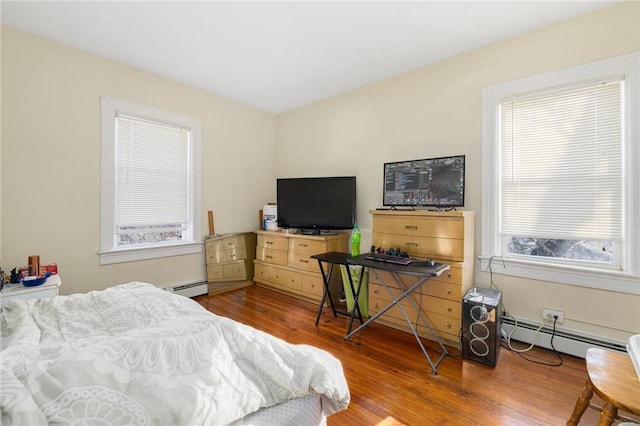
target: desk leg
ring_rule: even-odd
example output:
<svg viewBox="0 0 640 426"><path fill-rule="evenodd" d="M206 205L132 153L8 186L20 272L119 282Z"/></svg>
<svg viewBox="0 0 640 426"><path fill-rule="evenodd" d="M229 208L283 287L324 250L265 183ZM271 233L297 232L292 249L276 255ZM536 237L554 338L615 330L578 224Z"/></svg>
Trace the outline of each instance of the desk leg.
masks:
<svg viewBox="0 0 640 426"><path fill-rule="evenodd" d="M372 316L365 322L345 336L345 340L349 339L349 338L368 326L371 323L384 314L389 310L401 299L399 297L391 302L386 306L374 315ZM390 291L386 286L381 278L378 274L375 269L371 269L387 291ZM412 286L411 291L418 287L427 279L422 277L417 283Z"/></svg>
<svg viewBox="0 0 640 426"><path fill-rule="evenodd" d="M359 306L359 295L362 288L365 267L361 267L358 285L357 290L354 286L352 278L350 269L351 265L346 265L349 283L354 300L354 305L350 313L350 317L348 326L347 330L347 334L351 333L352 328L354 319L356 315L360 319L360 323L363 324L363 316L361 310Z"/></svg>
<svg viewBox="0 0 640 426"><path fill-rule="evenodd" d="M435 331L430 324L422 312L420 308L413 299L409 296L413 292L412 288L411 291L407 290L400 296L399 300L406 298L410 303L425 327L426 327L439 345L443 353L443 356L448 355L448 351L444 345L437 336ZM400 282L400 278L398 278L394 272L392 274L397 282ZM403 308L401 304L398 304L399 307L404 314ZM406 313L405 318L409 322ZM387 291L391 291L388 288Z"/></svg>
<svg viewBox="0 0 640 426"><path fill-rule="evenodd" d="M404 292L399 296L396 303L410 328L418 344L433 370L433 374L437 376L437 367L448 353L446 348L437 336L435 332L415 302L411 297L413 286L412 289ZM400 301L404 299L407 299L415 311L425 327L426 327L439 345L442 352L436 363L432 362L431 358L428 354L422 342L417 330L413 325ZM394 278L398 283L399 278L393 272ZM388 289L387 290L393 298L393 293ZM423 280L418 286L422 284L425 280Z"/></svg>
<svg viewBox="0 0 640 426"><path fill-rule="evenodd" d="M329 289L329 284L333 273L333 269L334 265L332 264L328 265L329 270L326 274L321 260L318 260L319 266L321 273L323 281L323 293L321 301L319 307L318 311L315 325L317 326L321 317L325 301L328 296L329 301L334 317L337 317L335 306Z"/></svg>
<svg viewBox="0 0 640 426"><path fill-rule="evenodd" d="M344 339L347 340L374 321L389 310L395 305L399 307L404 317L428 362L432 369L434 375L437 375L437 367L448 353L448 352L427 320L416 305L414 301L408 296L420 287L429 277L422 277L414 284L409 288L404 290L402 294L396 297L375 269L370 269L376 276L378 280L393 299L388 305L371 317L363 324L348 334ZM404 309L400 303L404 298L408 298L412 306L416 311L420 319L430 332L435 340L442 349L442 353L435 364L431 359L424 346L417 331L410 320ZM392 276L401 289L402 287L401 281L393 272Z"/></svg>

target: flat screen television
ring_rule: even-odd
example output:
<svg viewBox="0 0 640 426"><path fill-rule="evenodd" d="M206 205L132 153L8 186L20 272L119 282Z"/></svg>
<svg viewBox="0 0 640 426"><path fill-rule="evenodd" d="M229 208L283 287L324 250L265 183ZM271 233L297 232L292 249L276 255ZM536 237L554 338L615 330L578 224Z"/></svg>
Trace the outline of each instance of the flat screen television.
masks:
<svg viewBox="0 0 640 426"><path fill-rule="evenodd" d="M444 209L464 206L465 198L465 155L395 162L384 163L383 206L389 206L434 207Z"/></svg>
<svg viewBox="0 0 640 426"><path fill-rule="evenodd" d="M279 228L295 228L305 233L319 234L323 231L353 228L356 218L356 176L337 176L330 177L277 178L277 220Z"/></svg>

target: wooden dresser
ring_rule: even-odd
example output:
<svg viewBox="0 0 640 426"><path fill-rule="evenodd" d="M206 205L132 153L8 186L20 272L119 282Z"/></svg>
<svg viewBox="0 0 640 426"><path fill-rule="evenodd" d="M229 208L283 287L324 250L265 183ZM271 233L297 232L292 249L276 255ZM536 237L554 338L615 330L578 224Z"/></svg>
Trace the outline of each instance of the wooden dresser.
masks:
<svg viewBox="0 0 640 426"><path fill-rule="evenodd" d="M434 212L425 211L372 210L372 244L385 249L397 248L407 252L410 256L420 259L432 259L439 263L450 264L450 269L438 277L431 278L412 296L441 339L448 345L460 347L458 336L462 321L461 308L462 298L466 291L473 286L474 260L474 233L475 211ZM375 274L369 273L369 311L371 316L393 300L377 280ZM398 307L394 307L379 319L379 322L401 330L410 331ZM403 306L414 324L417 316L408 301L404 301ZM399 275L405 284L415 283L416 277ZM428 338L430 333L418 324L419 333ZM394 281L383 276L386 284Z"/></svg>
<svg viewBox="0 0 640 426"><path fill-rule="evenodd" d="M207 236L205 240L208 291L209 295L216 294L251 285L253 284L254 265L256 238L255 232L241 233Z"/></svg>
<svg viewBox="0 0 640 426"><path fill-rule="evenodd" d="M347 252L349 234L342 233L334 235L305 235L261 230L256 232L257 240L254 282L305 300L317 302L322 299L323 282L317 260L309 258L310 256L331 251ZM334 273L330 286L332 293L337 292L342 293L342 282L340 273Z"/></svg>

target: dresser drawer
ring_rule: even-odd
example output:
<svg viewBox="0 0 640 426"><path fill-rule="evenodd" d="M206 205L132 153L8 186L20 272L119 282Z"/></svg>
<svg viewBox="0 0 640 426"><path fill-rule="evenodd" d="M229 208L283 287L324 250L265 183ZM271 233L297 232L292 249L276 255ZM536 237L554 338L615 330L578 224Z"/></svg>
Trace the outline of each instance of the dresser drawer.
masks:
<svg viewBox="0 0 640 426"><path fill-rule="evenodd" d="M421 291L424 295L432 296L453 301L461 302L463 294L461 286L457 284L448 282L440 281L436 281L435 279L431 279L422 286Z"/></svg>
<svg viewBox="0 0 640 426"><path fill-rule="evenodd" d="M422 295L432 296L456 302L461 302L463 294L462 286L453 282L455 280L436 280L436 276L426 280L414 293L415 295L424 294ZM405 289L410 287L417 282L419 278L414 276L403 274L396 274L396 276L402 283ZM384 280L385 284L392 289L400 288L389 272L377 270L376 271ZM369 281L370 291L377 290L386 292L383 288L375 273L369 271Z"/></svg>
<svg viewBox="0 0 640 426"><path fill-rule="evenodd" d="M369 292L369 314L372 315L384 309L392 300L391 296L383 289L379 292L374 291L370 287ZM406 320L397 304L394 304L392 308L385 312L381 318L403 326L407 326ZM418 315L408 300L405 299L400 303L412 323L416 323Z"/></svg>
<svg viewBox="0 0 640 426"><path fill-rule="evenodd" d="M254 269L254 280L263 282L269 280L269 271L270 267L267 265L259 262L255 262Z"/></svg>
<svg viewBox="0 0 640 426"><path fill-rule="evenodd" d="M207 249L213 252L240 248L244 248L246 246L245 242L245 238L244 234L235 235L216 239L209 239L206 241Z"/></svg>
<svg viewBox="0 0 640 426"><path fill-rule="evenodd" d="M245 246L241 246L230 249L224 250L207 251L207 264L220 263L231 262L240 260L244 260L248 258L247 252Z"/></svg>
<svg viewBox="0 0 640 426"><path fill-rule="evenodd" d="M390 272L375 269L375 273L372 269L369 273L369 281L371 285L381 285L378 275L382 278L387 286L393 288L398 288L409 289L421 278L414 275L410 275L399 273L395 274L395 278ZM433 294L433 287L440 287L444 284L447 284L449 288L455 288L456 286L451 284L450 280L440 281L436 281L436 277L432 277L425 280L415 292L417 294L427 294L445 297L440 293ZM457 294L460 294L460 286L457 285ZM455 292L452 297L450 294L447 298L450 299L455 296ZM396 280L396 279L400 281L400 285ZM442 290L436 290L439 292L444 291ZM443 274L447 274L446 270ZM446 296L446 289L444 293Z"/></svg>
<svg viewBox="0 0 640 426"><path fill-rule="evenodd" d="M446 333L453 335L457 335L460 330L461 326L461 321L448 316L432 312L423 312L423 313L429 322L432 328L441 332ZM426 327L422 327L427 334Z"/></svg>
<svg viewBox="0 0 640 426"><path fill-rule="evenodd" d="M464 222L459 218L427 217L415 217L398 215L391 217L374 217L373 222L373 227L377 232L391 234L403 235L412 237L427 237L451 239L464 239Z"/></svg>
<svg viewBox="0 0 640 426"><path fill-rule="evenodd" d="M400 284L399 284L391 273L383 270L376 269L374 270L370 270L368 275L369 277L369 282L381 285L380 279L377 277L380 277L388 287L393 288L401 288ZM417 280L420 278L413 275L399 274L395 274L395 276L400 282L405 289L410 287L417 282Z"/></svg>
<svg viewBox="0 0 640 426"><path fill-rule="evenodd" d="M207 276L209 282L240 280L250 279L251 275L251 265L246 261L239 261L222 264L207 265Z"/></svg>
<svg viewBox="0 0 640 426"><path fill-rule="evenodd" d="M234 280L234 279L238 280L247 279L248 275L247 264L243 261L237 261L239 262L234 262L223 265L224 277L225 279Z"/></svg>
<svg viewBox="0 0 640 426"><path fill-rule="evenodd" d="M224 275L224 273L222 265L217 264L213 264L211 265L207 265L207 281L210 282L223 279Z"/></svg>
<svg viewBox="0 0 640 426"><path fill-rule="evenodd" d="M277 250L261 247L256 247L256 259L273 264L286 266L288 261L288 260L286 251Z"/></svg>
<svg viewBox="0 0 640 426"><path fill-rule="evenodd" d="M272 249L285 251L288 250L288 238L282 236L267 234L259 234L257 237L257 246L259 247Z"/></svg>
<svg viewBox="0 0 640 426"><path fill-rule="evenodd" d="M281 286L285 286L285 282L286 270L281 268L273 267L269 267L269 281L273 283L277 284Z"/></svg>
<svg viewBox="0 0 640 426"><path fill-rule="evenodd" d="M296 252L312 255L323 253L327 251L327 246L326 242L322 240L318 240L299 238L291 238L289 242L289 250Z"/></svg>
<svg viewBox="0 0 640 426"><path fill-rule="evenodd" d="M424 259L431 258L438 258L456 261L460 261L464 260L464 240L460 239L450 239L419 236L411 236L378 232L378 231L372 233L372 244L377 247L390 248L396 248L407 252L411 256Z"/></svg>
<svg viewBox="0 0 640 426"><path fill-rule="evenodd" d="M287 269L284 273L283 285L289 289L298 291L302 291L303 286L302 283L302 274L298 272L294 272Z"/></svg>
<svg viewBox="0 0 640 426"><path fill-rule="evenodd" d="M310 255L305 253L289 251L288 260L288 266L301 269L312 272L319 272L319 265L317 260L310 258Z"/></svg>
<svg viewBox="0 0 640 426"><path fill-rule="evenodd" d="M430 312L449 317L459 323L461 320L461 301L459 300L455 301L446 299L443 299L431 296L423 295L420 300L421 310L424 312Z"/></svg>
<svg viewBox="0 0 640 426"><path fill-rule="evenodd" d="M319 300L322 298L323 290L324 287L321 275L319 274L315 275L307 274L302 274L302 291Z"/></svg>
<svg viewBox="0 0 640 426"><path fill-rule="evenodd" d="M430 278L430 281L444 282L459 285L461 285L463 281L463 271L460 264L454 262L449 264L450 268L438 276Z"/></svg>

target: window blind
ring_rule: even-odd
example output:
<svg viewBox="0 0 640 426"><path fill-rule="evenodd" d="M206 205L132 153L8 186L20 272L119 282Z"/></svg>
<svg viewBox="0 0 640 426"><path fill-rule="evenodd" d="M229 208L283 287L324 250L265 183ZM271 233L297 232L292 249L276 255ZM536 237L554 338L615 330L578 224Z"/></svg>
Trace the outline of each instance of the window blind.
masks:
<svg viewBox="0 0 640 426"><path fill-rule="evenodd" d="M172 225L187 226L189 219L189 130L183 128L123 115L116 115L116 182L115 221L116 229L131 227L152 227Z"/></svg>
<svg viewBox="0 0 640 426"><path fill-rule="evenodd" d="M504 236L581 240L619 241L622 235L623 195L622 167L623 137L622 124L623 78L609 80L521 95L500 101L500 231Z"/></svg>

